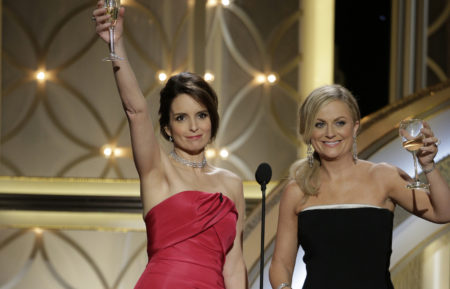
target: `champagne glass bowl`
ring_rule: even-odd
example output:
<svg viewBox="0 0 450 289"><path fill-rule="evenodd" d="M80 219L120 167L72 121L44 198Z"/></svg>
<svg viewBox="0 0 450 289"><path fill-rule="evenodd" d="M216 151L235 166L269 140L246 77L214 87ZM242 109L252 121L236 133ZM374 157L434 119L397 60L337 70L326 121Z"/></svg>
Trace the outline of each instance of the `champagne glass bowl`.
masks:
<svg viewBox="0 0 450 289"><path fill-rule="evenodd" d="M417 153L419 149L423 146L423 139L424 137L420 130L423 128L423 121L419 119L408 119L400 121L399 130L399 134L401 138L402 142L402 146L407 150L412 153L414 162L414 170L415 172L414 181L408 184L406 188L415 189L422 189L429 190L429 185L424 183L420 181L418 177L417 164Z"/></svg>

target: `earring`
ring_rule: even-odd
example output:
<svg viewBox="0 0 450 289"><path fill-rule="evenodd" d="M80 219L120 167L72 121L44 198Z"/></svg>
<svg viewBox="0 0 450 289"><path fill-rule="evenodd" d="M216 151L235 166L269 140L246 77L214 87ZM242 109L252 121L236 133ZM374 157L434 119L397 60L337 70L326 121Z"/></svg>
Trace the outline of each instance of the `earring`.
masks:
<svg viewBox="0 0 450 289"><path fill-rule="evenodd" d="M174 141L173 137L171 136L169 136L169 141L173 143Z"/></svg>
<svg viewBox="0 0 450 289"><path fill-rule="evenodd" d="M353 142L352 153L354 162L356 163L356 162L358 158L357 151L357 147L356 136L353 136Z"/></svg>
<svg viewBox="0 0 450 289"><path fill-rule="evenodd" d="M307 152L307 156L309 167L312 168L313 166L313 149L311 143L308 144Z"/></svg>

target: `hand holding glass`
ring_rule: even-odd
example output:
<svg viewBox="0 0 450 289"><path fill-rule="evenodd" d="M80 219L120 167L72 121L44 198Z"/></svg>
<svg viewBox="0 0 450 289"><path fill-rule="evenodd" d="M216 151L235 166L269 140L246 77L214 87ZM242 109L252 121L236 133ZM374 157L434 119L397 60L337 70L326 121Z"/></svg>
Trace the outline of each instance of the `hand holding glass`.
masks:
<svg viewBox="0 0 450 289"><path fill-rule="evenodd" d="M120 0L105 0L104 4L104 8L107 8L107 12L110 16L109 21L111 22L111 26L109 27L110 45L110 52L109 56L103 59L103 61L113 61L122 60L124 59L115 54L114 43L114 38L115 25L118 17L120 6Z"/></svg>
<svg viewBox="0 0 450 289"><path fill-rule="evenodd" d="M413 182L407 185L407 188L414 189L424 189L428 191L429 185L419 181L417 167L417 153L419 149L423 146L423 139L424 137L420 130L423 128L423 121L419 119L411 119L407 120L400 121L399 132L400 136L402 140L402 146L407 150L413 154L415 175Z"/></svg>

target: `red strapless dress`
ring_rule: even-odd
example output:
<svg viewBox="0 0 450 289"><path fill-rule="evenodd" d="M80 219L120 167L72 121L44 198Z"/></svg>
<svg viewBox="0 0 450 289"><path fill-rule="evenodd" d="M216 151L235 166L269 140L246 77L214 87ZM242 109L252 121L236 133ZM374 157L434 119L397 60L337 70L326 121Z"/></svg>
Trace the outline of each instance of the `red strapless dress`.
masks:
<svg viewBox="0 0 450 289"><path fill-rule="evenodd" d="M236 224L238 215L234 203L228 198L220 193L209 193L197 191L183 191L168 198L151 209L144 219L147 232L147 251L149 260L145 270L136 284L135 289L153 288L162 289L200 289L225 288L222 271L227 252L231 249L236 233Z"/></svg>

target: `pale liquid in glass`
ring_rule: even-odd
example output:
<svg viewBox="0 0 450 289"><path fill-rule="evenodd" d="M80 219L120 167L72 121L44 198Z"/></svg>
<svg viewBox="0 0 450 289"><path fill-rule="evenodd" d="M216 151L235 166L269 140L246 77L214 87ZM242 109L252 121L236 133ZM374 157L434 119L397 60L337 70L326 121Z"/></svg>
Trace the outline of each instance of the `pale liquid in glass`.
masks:
<svg viewBox="0 0 450 289"><path fill-rule="evenodd" d="M117 21L119 8L118 7L108 6L107 9L107 14L111 15L110 19L109 20L114 26L116 21Z"/></svg>
<svg viewBox="0 0 450 289"><path fill-rule="evenodd" d="M417 150L423 146L423 142L422 138L417 138L419 139L414 139L403 142L402 145L405 149L411 152L417 151Z"/></svg>
<svg viewBox="0 0 450 289"><path fill-rule="evenodd" d="M422 120L418 119L413 119L409 120L405 120L400 123L399 132L402 139L402 146L407 150L412 153L414 162L414 173L415 171L414 181L406 185L406 187L412 189L422 189L429 190L429 185L421 182L418 177L417 164L417 157L416 155L420 148L423 147L423 136L420 130L423 128L423 124Z"/></svg>

